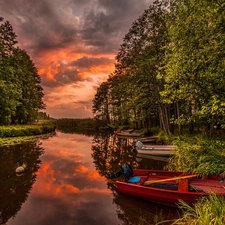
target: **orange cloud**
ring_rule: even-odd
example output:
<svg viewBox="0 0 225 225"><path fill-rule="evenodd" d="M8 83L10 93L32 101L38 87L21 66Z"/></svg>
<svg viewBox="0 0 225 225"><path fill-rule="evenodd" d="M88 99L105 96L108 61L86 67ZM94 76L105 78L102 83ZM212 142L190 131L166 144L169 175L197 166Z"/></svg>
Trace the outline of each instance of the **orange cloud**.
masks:
<svg viewBox="0 0 225 225"><path fill-rule="evenodd" d="M90 179L97 179L98 177L98 181L99 180L103 179L96 170L93 170L89 172L88 177Z"/></svg>

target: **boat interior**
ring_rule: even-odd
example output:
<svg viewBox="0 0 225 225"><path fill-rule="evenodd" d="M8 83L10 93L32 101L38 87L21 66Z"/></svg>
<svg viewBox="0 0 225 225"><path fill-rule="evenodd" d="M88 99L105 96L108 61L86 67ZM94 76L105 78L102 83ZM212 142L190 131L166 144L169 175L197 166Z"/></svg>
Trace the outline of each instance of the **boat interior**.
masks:
<svg viewBox="0 0 225 225"><path fill-rule="evenodd" d="M173 176L169 177L168 175L166 176L165 174L159 175L152 173L154 174L149 174L137 176L134 176L128 179L128 183L133 184L144 186L148 186L148 187L161 189L188 192L209 192L207 193L214 192L225 193L225 183L224 179L218 176L201 177L197 175L177 176Z"/></svg>

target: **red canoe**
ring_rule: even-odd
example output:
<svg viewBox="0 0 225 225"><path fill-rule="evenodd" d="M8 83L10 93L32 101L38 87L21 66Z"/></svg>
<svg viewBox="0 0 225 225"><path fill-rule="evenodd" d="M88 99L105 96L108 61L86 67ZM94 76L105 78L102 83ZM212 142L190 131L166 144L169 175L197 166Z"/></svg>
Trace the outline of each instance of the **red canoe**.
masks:
<svg viewBox="0 0 225 225"><path fill-rule="evenodd" d="M123 181L115 181L119 192L125 194L134 196L160 204L171 206L177 206L180 199L186 202L190 205L196 202L199 197L203 196L207 196L213 193L220 195L225 195L225 183L224 179L220 176L208 176L203 178L196 175L188 175L181 172L174 172L159 170L134 170L134 174L129 180Z"/></svg>

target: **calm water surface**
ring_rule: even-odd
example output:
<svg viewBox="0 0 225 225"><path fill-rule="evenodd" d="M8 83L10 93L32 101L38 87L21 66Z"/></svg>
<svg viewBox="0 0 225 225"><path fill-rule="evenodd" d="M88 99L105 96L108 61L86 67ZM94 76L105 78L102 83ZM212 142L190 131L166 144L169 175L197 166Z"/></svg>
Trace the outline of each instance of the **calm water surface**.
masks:
<svg viewBox="0 0 225 225"><path fill-rule="evenodd" d="M111 171L117 172L121 164L128 162L135 168L162 169L166 162L148 159L139 158L132 150L133 139L120 139L108 134L88 135L57 131L54 135L26 144L10 147L5 147L0 149L1 153L0 160L1 167L0 176L0 224L13 225L109 225L116 225L155 224L159 221L177 217L177 211L172 209L147 202L131 197L117 194L114 181L106 179L106 174ZM15 169L23 164L26 165L25 173L20 176L16 175Z"/></svg>

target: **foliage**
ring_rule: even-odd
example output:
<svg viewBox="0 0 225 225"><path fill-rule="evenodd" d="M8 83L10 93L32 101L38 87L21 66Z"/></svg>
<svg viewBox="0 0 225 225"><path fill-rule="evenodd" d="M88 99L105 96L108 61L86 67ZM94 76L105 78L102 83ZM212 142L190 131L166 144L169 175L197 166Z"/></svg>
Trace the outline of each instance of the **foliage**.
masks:
<svg viewBox="0 0 225 225"><path fill-rule="evenodd" d="M208 197L201 198L193 207L192 207L188 205L185 202L181 201L180 204L179 208L183 210L183 216L179 219L177 220L172 224L177 225L187 225L185 224L192 225L221 225L225 224L225 201L224 196L219 196L213 193Z"/></svg>
<svg viewBox="0 0 225 225"><path fill-rule="evenodd" d="M93 101L93 113L100 119L104 119L108 123L129 125L136 128L146 128L149 132L152 127L159 126L166 134L177 132L181 134L183 130L188 128L190 133L197 129L201 131L205 131L212 134L215 128L223 128L225 121L224 117L225 109L225 88L224 84L225 76L225 32L224 28L225 12L225 6L223 1L217 1L211 2L207 0L178 0L174 1L160 0L156 0L132 25L129 31L125 36L122 44L116 57L115 71L109 75L108 80L100 85Z"/></svg>
<svg viewBox="0 0 225 225"><path fill-rule="evenodd" d="M36 67L25 50L21 50L20 48L16 48L13 46L17 43L16 36L11 25L8 21L3 22L3 18L0 18L0 90L1 94L0 103L0 125L17 124L15 123L23 124L33 122L38 118L38 110L44 108L45 106L42 100L43 95L42 90L43 90L40 84L41 80Z"/></svg>
<svg viewBox="0 0 225 225"><path fill-rule="evenodd" d="M165 31L166 27L165 21L167 1L155 1L132 25L129 31L125 36L123 40L123 43L116 57L117 61L114 73L109 76L108 80L100 85L95 96L93 107L93 112L96 117L107 115L107 122L108 122L126 125L137 128L142 128L144 124L147 129L151 129L151 125L155 126L161 114L158 113L159 101L159 91L162 85L161 83L156 80L157 71L162 61L164 55L164 51L161 47L165 45L166 41Z"/></svg>
<svg viewBox="0 0 225 225"><path fill-rule="evenodd" d="M55 124L51 122L47 122L49 123L42 123L30 125L14 125L4 126L0 126L0 138L12 137L29 136L42 134L47 133L51 133L49 132L55 131Z"/></svg>
<svg viewBox="0 0 225 225"><path fill-rule="evenodd" d="M72 127L76 128L91 129L95 129L97 125L97 123L95 119L89 118L79 119L65 118L61 118L63 119L58 119L56 122L57 127Z"/></svg>
<svg viewBox="0 0 225 225"><path fill-rule="evenodd" d="M168 32L170 41L166 48L167 52L165 59L165 64L160 77L165 79L164 89L161 93L164 102L168 104L176 103L176 112L174 112L175 118L174 122L179 124L202 123L200 122L212 123L211 131L215 123L220 123L224 113L225 106L224 101L225 97L224 93L224 61L225 53L224 42L225 32L222 24L224 21L224 6L217 1L213 2L206 0L201 1L193 0L178 0L174 1L176 5L173 9L168 18L169 25Z"/></svg>
<svg viewBox="0 0 225 225"><path fill-rule="evenodd" d="M95 95L95 97L93 100L93 114L94 112L96 116L95 117L96 119L100 119L108 124L110 123L109 112L109 108L108 110L109 105L108 92L109 87L108 86L108 82L104 82L98 87L97 92Z"/></svg>
<svg viewBox="0 0 225 225"><path fill-rule="evenodd" d="M51 119L49 115L46 114L46 112L38 112L38 120L50 120Z"/></svg>
<svg viewBox="0 0 225 225"><path fill-rule="evenodd" d="M174 139L173 143L176 147L175 155L169 159L169 162L167 166L167 169L199 174L201 175L218 174L225 173L225 163L224 165L225 157L225 145L224 141L216 139L209 139L203 136L197 136L190 138L186 138L179 136L176 141Z"/></svg>

